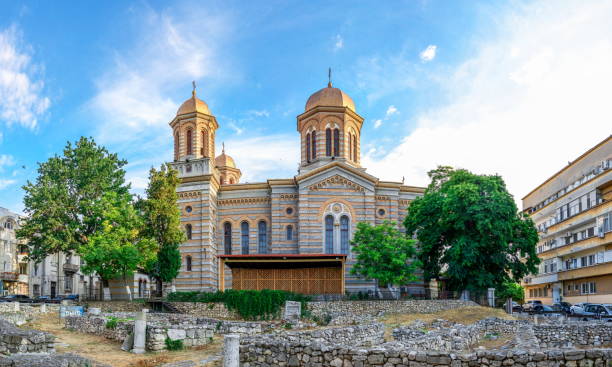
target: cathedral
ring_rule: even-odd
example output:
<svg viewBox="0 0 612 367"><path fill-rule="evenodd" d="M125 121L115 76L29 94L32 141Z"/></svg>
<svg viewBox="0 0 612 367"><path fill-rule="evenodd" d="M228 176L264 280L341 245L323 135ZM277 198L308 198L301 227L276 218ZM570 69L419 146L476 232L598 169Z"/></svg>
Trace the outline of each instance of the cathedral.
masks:
<svg viewBox="0 0 612 367"><path fill-rule="evenodd" d="M181 181L178 191L181 219L187 240L180 247L183 263L175 285L178 291L208 291L230 289L280 289L306 294L342 294L349 292L374 290L376 283L351 275L350 270L355 260L351 250L351 240L358 222L378 224L388 220L401 224L409 203L424 192L424 188L405 185L401 182L383 181L369 174L361 164L360 139L364 118L359 115L352 98L329 82L327 86L308 97L303 114L296 116L301 152L299 168L295 176L284 179L272 179L256 183L241 183L241 169L224 148L219 156L215 157L215 137L220 125L207 104L196 96L195 87L191 97L182 104L170 124L174 140L174 159L172 166L178 171Z"/></svg>

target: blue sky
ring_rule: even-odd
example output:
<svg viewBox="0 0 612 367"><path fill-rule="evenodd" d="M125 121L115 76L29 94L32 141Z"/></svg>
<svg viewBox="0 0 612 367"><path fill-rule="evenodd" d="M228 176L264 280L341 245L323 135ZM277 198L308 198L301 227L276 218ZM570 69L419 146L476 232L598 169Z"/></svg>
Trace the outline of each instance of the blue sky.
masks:
<svg viewBox="0 0 612 367"><path fill-rule="evenodd" d="M206 101L221 125L217 138L217 151L222 140L242 171L244 182L294 176L299 158L295 116L301 113L309 95L327 84L327 67L333 69L333 83L354 98L358 111L366 120L362 133L363 162L368 171L386 180L404 180L409 185L427 185L426 171L441 163L464 167L480 173L500 173L506 180L510 190L518 199L579 154L612 133L609 104L612 81L611 3L602 1L385 1L258 1L191 1L25 2L0 0L0 205L19 212L23 209L21 185L36 176L36 164L61 151L66 142L88 135L129 161L128 177L137 193L146 185L148 169L172 158L172 142L169 124L181 102L190 96L192 79L198 83L198 96Z"/></svg>

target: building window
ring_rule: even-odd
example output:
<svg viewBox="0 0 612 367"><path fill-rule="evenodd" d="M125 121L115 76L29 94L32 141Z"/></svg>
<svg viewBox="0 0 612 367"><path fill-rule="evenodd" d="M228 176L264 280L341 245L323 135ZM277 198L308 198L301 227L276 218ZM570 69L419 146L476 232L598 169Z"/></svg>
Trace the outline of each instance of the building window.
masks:
<svg viewBox="0 0 612 367"><path fill-rule="evenodd" d="M286 240L288 241L292 241L293 239L293 227L292 225L288 225L286 228Z"/></svg>
<svg viewBox="0 0 612 367"><path fill-rule="evenodd" d="M249 254L249 226L248 222L244 221L241 224L241 244L242 254Z"/></svg>
<svg viewBox="0 0 612 367"><path fill-rule="evenodd" d="M309 132L306 137L306 159L308 163L310 161L311 151L311 136Z"/></svg>
<svg viewBox="0 0 612 367"><path fill-rule="evenodd" d="M340 239L341 249L340 249L342 254L348 254L349 252L349 220L348 216L342 216L340 220L340 232L341 234Z"/></svg>
<svg viewBox="0 0 612 367"><path fill-rule="evenodd" d="M333 239L333 231L334 219L332 215L327 215L325 218L325 252L328 254L333 254L334 252Z"/></svg>
<svg viewBox="0 0 612 367"><path fill-rule="evenodd" d="M334 151L333 155L335 156L339 156L339 129L335 128L337 129L334 129Z"/></svg>
<svg viewBox="0 0 612 367"><path fill-rule="evenodd" d="M191 206L187 206L185 209L187 213L191 213L192 212L192 208Z"/></svg>
<svg viewBox="0 0 612 367"><path fill-rule="evenodd" d="M585 256L586 257L581 257L580 261L581 263L581 267L583 267L587 266L587 257Z"/></svg>
<svg viewBox="0 0 612 367"><path fill-rule="evenodd" d="M288 215L292 215L293 213L293 208L289 207L287 208L286 209L286 214Z"/></svg>
<svg viewBox="0 0 612 367"><path fill-rule="evenodd" d="M316 142L316 131L313 131L312 134L312 139L311 137L312 143L312 150L311 148L312 153L312 157L313 161L315 159L317 155Z"/></svg>
<svg viewBox="0 0 612 367"><path fill-rule="evenodd" d="M190 256L186 256L186 270L188 271L192 271L192 257Z"/></svg>
<svg viewBox="0 0 612 367"><path fill-rule="evenodd" d="M207 130L205 129L203 130L202 131L202 139L201 144L202 142L201 153L202 157L209 157L209 147Z"/></svg>
<svg viewBox="0 0 612 367"><path fill-rule="evenodd" d="M65 292L72 292L72 275L66 275L64 279L65 279L65 284L64 282L65 288Z"/></svg>
<svg viewBox="0 0 612 367"><path fill-rule="evenodd" d="M190 224L186 224L185 229L187 239L190 240L192 239L192 225Z"/></svg>
<svg viewBox="0 0 612 367"><path fill-rule="evenodd" d="M259 253L267 253L267 223L264 221L260 221L258 224L258 247Z"/></svg>
<svg viewBox="0 0 612 367"><path fill-rule="evenodd" d="M224 231L224 246L225 254L228 255L232 253L232 228L231 223L227 222L223 225Z"/></svg>
<svg viewBox="0 0 612 367"><path fill-rule="evenodd" d="M378 214L380 217L384 217L386 213L385 209L382 208L378 210Z"/></svg>
<svg viewBox="0 0 612 367"><path fill-rule="evenodd" d="M190 129L188 129L186 135L187 156L192 154L193 147L192 134L192 130Z"/></svg>
<svg viewBox="0 0 612 367"><path fill-rule="evenodd" d="M175 160L178 160L179 158L179 138L178 131L174 136L174 154Z"/></svg>
<svg viewBox="0 0 612 367"><path fill-rule="evenodd" d="M332 154L332 132L330 128L327 128L325 133L326 135L326 156L331 156Z"/></svg>
<svg viewBox="0 0 612 367"><path fill-rule="evenodd" d="M357 148L356 139L356 135L354 135L352 136L353 142L353 161L356 162L357 162Z"/></svg>

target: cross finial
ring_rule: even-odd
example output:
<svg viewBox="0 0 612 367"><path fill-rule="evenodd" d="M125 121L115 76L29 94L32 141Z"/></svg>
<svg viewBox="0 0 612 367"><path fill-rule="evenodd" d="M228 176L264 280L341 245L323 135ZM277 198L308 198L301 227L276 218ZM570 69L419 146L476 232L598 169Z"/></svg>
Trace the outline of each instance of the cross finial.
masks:
<svg viewBox="0 0 612 367"><path fill-rule="evenodd" d="M193 81L192 82L193 89L192 91L192 95L195 96L196 94L196 84L195 80Z"/></svg>
<svg viewBox="0 0 612 367"><path fill-rule="evenodd" d="M222 143L222 154L226 153L225 152L225 146L223 141Z"/></svg>
<svg viewBox="0 0 612 367"><path fill-rule="evenodd" d="M331 67L329 67L328 70L328 87L332 87L332 80L331 82L332 74Z"/></svg>

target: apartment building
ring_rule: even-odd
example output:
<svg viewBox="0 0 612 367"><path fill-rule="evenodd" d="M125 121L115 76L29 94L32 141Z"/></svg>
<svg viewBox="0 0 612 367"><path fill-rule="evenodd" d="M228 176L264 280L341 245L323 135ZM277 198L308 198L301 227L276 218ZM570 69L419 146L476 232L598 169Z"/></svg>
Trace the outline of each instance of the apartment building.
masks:
<svg viewBox="0 0 612 367"><path fill-rule="evenodd" d="M76 294L83 299L100 299L102 290L101 283L98 276L92 276L83 274L81 270L82 262L79 256L60 253L46 256L45 260L37 264L31 263L30 282L30 296L35 297L43 295L53 297Z"/></svg>
<svg viewBox="0 0 612 367"><path fill-rule="evenodd" d="M525 300L539 299L548 304L561 301L574 302L612 303L612 135L573 161L536 188L523 198L523 209L533 220L537 226L539 237L537 252L541 262L538 273L524 278Z"/></svg>
<svg viewBox="0 0 612 367"><path fill-rule="evenodd" d="M23 294L27 295L29 292L28 281L29 265L26 259L27 253L27 246L21 241L17 240L15 232L18 227L19 219L18 214L12 212L5 208L0 207L0 267L0 295L11 294Z"/></svg>

